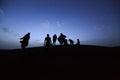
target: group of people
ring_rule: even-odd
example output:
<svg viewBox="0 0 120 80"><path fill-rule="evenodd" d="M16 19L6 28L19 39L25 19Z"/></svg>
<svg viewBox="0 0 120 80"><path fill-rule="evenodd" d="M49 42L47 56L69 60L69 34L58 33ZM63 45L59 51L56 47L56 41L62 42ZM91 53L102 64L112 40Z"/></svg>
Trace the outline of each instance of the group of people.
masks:
<svg viewBox="0 0 120 80"><path fill-rule="evenodd" d="M56 34L54 34L52 40L51 40L51 37L49 36L49 34L47 34L47 36L45 37L44 44L45 46L56 45L56 42L58 40L59 43L60 43L60 45L74 45L74 41L72 39L68 39L67 41L66 36L62 32L58 38ZM78 38L77 41L76 45L80 45L80 42ZM68 44L68 41L69 41L69 44ZM54 41L52 42L52 41Z"/></svg>
<svg viewBox="0 0 120 80"><path fill-rule="evenodd" d="M74 45L74 41L71 39L69 39L67 40L65 35L62 33L61 32L59 37L58 38L56 34L54 34L52 40L51 39L51 38L48 33L47 36L45 38L44 42L44 46L48 46L47 47L52 45L56 45L56 43L57 39L60 44L61 45ZM21 38L19 39L21 39L20 44L21 42L21 48L25 49L24 48L29 45L28 44L30 38L30 34L29 31L26 35ZM78 38L77 41L76 45L80 45L80 42ZM69 44L68 43L69 40Z"/></svg>

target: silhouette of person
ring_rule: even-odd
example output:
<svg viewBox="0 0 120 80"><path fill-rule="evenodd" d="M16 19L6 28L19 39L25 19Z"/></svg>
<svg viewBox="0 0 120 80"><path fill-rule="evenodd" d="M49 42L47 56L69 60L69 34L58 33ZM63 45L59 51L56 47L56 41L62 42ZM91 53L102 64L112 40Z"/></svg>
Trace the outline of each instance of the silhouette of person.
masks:
<svg viewBox="0 0 120 80"><path fill-rule="evenodd" d="M70 45L73 45L74 43L75 42L71 39L69 39Z"/></svg>
<svg viewBox="0 0 120 80"><path fill-rule="evenodd" d="M62 32L58 38L58 40L61 46L62 45L65 43L66 36L65 35L64 36Z"/></svg>
<svg viewBox="0 0 120 80"><path fill-rule="evenodd" d="M67 44L68 46L67 39L65 39L64 43L65 47Z"/></svg>
<svg viewBox="0 0 120 80"><path fill-rule="evenodd" d="M26 35L19 39L22 41L20 41L21 45L21 48L24 49L27 45L28 47L28 43L30 38L30 34L29 31Z"/></svg>
<svg viewBox="0 0 120 80"><path fill-rule="evenodd" d="M80 40L78 38L77 41L76 45L80 45Z"/></svg>
<svg viewBox="0 0 120 80"><path fill-rule="evenodd" d="M55 33L53 36L53 45L55 45L56 44L57 36Z"/></svg>
<svg viewBox="0 0 120 80"><path fill-rule="evenodd" d="M46 38L45 36L44 45L48 47L49 46L51 45L51 37L50 39L49 35L48 33Z"/></svg>

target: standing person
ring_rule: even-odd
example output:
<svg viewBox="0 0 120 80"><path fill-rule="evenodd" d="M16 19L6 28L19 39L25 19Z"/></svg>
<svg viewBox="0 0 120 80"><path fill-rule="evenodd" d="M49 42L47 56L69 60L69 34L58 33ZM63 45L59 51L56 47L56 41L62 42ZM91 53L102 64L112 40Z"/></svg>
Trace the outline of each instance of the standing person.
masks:
<svg viewBox="0 0 120 80"><path fill-rule="evenodd" d="M51 38L50 38L48 33L46 38L45 36L44 45L47 47L51 45Z"/></svg>
<svg viewBox="0 0 120 80"><path fill-rule="evenodd" d="M28 32L26 35L19 39L22 41L20 41L21 45L22 50L23 49L27 46L28 46L29 41L30 37L30 33Z"/></svg>
<svg viewBox="0 0 120 80"><path fill-rule="evenodd" d="M77 44L75 45L80 45L80 41L81 40L77 39Z"/></svg>
<svg viewBox="0 0 120 80"><path fill-rule="evenodd" d="M66 38L66 37L62 32L58 38L58 42L59 40L60 45L64 45Z"/></svg>
<svg viewBox="0 0 120 80"><path fill-rule="evenodd" d="M56 44L57 36L55 33L53 36L53 45L55 45Z"/></svg>
<svg viewBox="0 0 120 80"><path fill-rule="evenodd" d="M64 44L66 47L68 44L67 39L65 39Z"/></svg>

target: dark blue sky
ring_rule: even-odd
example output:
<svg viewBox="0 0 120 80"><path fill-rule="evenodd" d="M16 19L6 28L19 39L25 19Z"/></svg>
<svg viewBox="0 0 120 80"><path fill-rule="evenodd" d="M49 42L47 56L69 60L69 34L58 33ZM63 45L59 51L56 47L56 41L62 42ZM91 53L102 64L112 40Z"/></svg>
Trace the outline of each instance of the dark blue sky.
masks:
<svg viewBox="0 0 120 80"><path fill-rule="evenodd" d="M50 36L51 36L56 33L59 37L60 32L66 35L68 40L69 38L73 39L76 43L78 37L80 39L81 43L81 44L85 44L109 46L116 46L120 45L120 35L119 37L120 31L120 1L118 0L0 0L0 48L3 49L9 48L7 49L16 48L20 48L19 38L23 37L27 32L31 32L31 37L29 47L40 46L42 46L46 34L50 34Z"/></svg>

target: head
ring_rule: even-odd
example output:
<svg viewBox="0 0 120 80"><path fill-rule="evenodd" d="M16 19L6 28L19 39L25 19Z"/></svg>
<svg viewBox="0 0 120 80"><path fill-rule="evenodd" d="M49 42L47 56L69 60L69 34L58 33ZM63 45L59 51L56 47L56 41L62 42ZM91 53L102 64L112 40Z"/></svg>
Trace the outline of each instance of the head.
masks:
<svg viewBox="0 0 120 80"><path fill-rule="evenodd" d="M47 34L47 37L49 37L49 34Z"/></svg>
<svg viewBox="0 0 120 80"><path fill-rule="evenodd" d="M63 35L63 33L60 33L60 35Z"/></svg>
<svg viewBox="0 0 120 80"><path fill-rule="evenodd" d="M30 35L29 31L28 34L29 35Z"/></svg>

